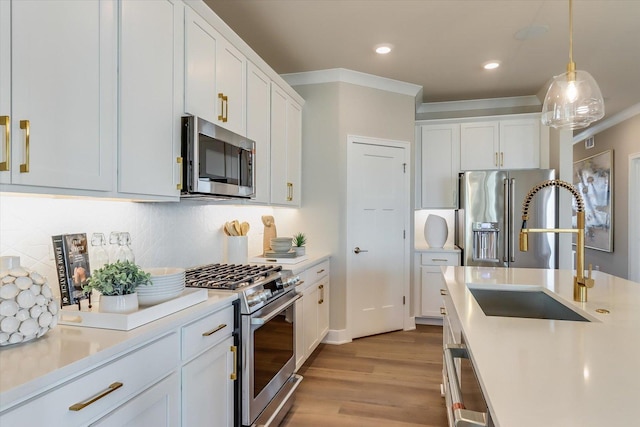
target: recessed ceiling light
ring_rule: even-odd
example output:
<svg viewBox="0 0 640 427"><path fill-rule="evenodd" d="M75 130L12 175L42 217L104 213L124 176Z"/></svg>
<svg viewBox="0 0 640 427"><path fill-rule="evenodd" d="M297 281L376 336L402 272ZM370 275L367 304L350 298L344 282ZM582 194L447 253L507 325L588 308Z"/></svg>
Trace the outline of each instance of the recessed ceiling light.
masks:
<svg viewBox="0 0 640 427"><path fill-rule="evenodd" d="M492 70L498 68L500 65L500 61L493 60L491 61L486 62L483 64L483 68L487 70Z"/></svg>
<svg viewBox="0 0 640 427"><path fill-rule="evenodd" d="M375 49L376 53L381 54L387 54L392 51L392 46L388 44L382 44L384 45L379 45L375 47Z"/></svg>

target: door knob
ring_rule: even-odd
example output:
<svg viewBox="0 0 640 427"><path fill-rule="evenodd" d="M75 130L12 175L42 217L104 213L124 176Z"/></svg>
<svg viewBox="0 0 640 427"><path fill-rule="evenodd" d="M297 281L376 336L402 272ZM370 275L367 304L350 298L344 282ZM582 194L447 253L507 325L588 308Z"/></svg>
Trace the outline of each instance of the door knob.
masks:
<svg viewBox="0 0 640 427"><path fill-rule="evenodd" d="M356 254L358 254L362 252L368 252L368 250L362 250L358 247L355 247L354 252Z"/></svg>

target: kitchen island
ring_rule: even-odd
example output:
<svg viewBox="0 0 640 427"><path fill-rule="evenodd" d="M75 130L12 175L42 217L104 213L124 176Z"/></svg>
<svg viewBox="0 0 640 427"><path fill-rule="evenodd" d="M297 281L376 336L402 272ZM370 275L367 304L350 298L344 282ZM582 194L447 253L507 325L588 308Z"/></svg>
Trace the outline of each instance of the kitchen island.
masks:
<svg viewBox="0 0 640 427"><path fill-rule="evenodd" d="M637 408L640 391L640 371L637 367L640 360L640 284L597 271L592 272L596 286L588 290L588 299L586 303L573 302L573 271L560 270L470 267L443 267L448 296L453 305L446 310L458 323L495 427L512 427L629 426L638 424ZM510 317L486 316L469 289L469 283L472 288L500 288L509 283L511 289L527 285L541 287L558 301L587 318L589 322Z"/></svg>

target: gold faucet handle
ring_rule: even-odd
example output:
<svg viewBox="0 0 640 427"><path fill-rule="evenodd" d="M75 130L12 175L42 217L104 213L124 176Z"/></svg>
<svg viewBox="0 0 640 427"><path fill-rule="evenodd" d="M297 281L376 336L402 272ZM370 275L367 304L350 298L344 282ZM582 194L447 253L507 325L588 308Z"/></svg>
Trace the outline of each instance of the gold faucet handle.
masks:
<svg viewBox="0 0 640 427"><path fill-rule="evenodd" d="M588 276L589 277L585 278L585 283L584 285L588 288L593 288L595 284L595 280L592 277L592 265L590 262L588 272Z"/></svg>

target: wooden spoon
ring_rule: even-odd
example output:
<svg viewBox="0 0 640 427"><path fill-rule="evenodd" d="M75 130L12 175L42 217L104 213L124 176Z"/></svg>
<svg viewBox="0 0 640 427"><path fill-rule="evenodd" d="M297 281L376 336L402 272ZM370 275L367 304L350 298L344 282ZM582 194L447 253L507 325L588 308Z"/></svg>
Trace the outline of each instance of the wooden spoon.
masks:
<svg viewBox="0 0 640 427"><path fill-rule="evenodd" d="M233 226L236 232L236 234L234 235L238 236L242 235L242 232L240 224L237 220L233 220Z"/></svg>
<svg viewBox="0 0 640 427"><path fill-rule="evenodd" d="M230 234L227 228L228 226L228 222L226 222L223 227L223 232L224 230L225 235L230 236Z"/></svg>
<svg viewBox="0 0 640 427"><path fill-rule="evenodd" d="M228 222L225 224L225 228L229 236L234 236L236 235L235 228L234 228L232 223Z"/></svg>
<svg viewBox="0 0 640 427"><path fill-rule="evenodd" d="M245 222L242 222L240 226L241 226L241 235L245 236L247 235L250 228L250 227L249 223Z"/></svg>

